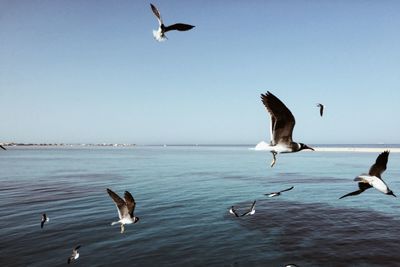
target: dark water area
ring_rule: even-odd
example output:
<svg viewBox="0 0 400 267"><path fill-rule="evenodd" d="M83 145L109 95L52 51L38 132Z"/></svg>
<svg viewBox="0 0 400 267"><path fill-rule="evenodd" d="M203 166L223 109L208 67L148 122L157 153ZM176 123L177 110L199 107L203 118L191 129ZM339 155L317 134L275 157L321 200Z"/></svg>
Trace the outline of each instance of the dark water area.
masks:
<svg viewBox="0 0 400 267"><path fill-rule="evenodd" d="M400 250L400 243L397 234L400 230L400 220L379 213L361 209L337 208L324 204L307 204L280 200L276 198L272 200L264 200L257 203L256 216L237 218L230 216L226 216L236 221L247 230L258 232L261 239L274 239L273 255L280 255L270 259L271 266L280 266L275 264L291 261L300 266L400 266L400 254L395 252ZM241 206L249 206L249 203L242 203Z"/></svg>
<svg viewBox="0 0 400 267"><path fill-rule="evenodd" d="M0 266L65 266L73 247L81 244L80 257L74 264L81 266L109 266L113 265L144 266L282 266L292 262L300 266L400 266L398 234L400 229L400 204L397 198L387 196L371 189L356 197L339 200L340 196L356 189L357 185L352 181L355 175L367 170L376 157L373 153L308 153L280 156L277 165L271 169L267 164L271 156L239 147L188 148L184 147L164 148L143 148L69 149L10 149L0 155ZM118 218L116 207L106 192L109 187L121 196L126 189L131 192L137 203L135 214L141 218L138 224L128 226L122 235L118 226L109 225ZM400 166L400 155L392 152L384 178L393 191L400 196L400 173L396 166ZM229 206L235 205L242 213L257 199L256 212L253 216L237 218L228 213ZM294 185L294 189L275 198L267 198L264 193L280 190ZM51 221L40 229L40 218L44 211Z"/></svg>

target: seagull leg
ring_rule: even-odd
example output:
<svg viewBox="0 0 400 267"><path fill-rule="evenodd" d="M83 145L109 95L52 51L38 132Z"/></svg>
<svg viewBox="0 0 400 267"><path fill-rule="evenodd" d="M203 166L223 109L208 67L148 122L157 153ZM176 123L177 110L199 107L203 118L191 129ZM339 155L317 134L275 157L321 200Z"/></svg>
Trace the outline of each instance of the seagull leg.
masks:
<svg viewBox="0 0 400 267"><path fill-rule="evenodd" d="M270 166L271 166L271 168L275 165L276 161L276 155L277 153L273 151L271 151L273 158L273 159Z"/></svg>
<svg viewBox="0 0 400 267"><path fill-rule="evenodd" d="M124 233L124 229L125 231L124 227L124 226L125 225L121 224L121 234Z"/></svg>

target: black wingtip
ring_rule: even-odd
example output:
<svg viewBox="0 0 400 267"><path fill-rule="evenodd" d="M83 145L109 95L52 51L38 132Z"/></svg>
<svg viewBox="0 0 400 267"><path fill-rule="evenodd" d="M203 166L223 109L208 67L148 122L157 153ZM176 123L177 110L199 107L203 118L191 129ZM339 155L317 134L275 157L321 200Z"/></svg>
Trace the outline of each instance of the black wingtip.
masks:
<svg viewBox="0 0 400 267"><path fill-rule="evenodd" d="M275 98L279 100L276 96L269 91L266 92L268 93L261 94L261 98L264 104L265 102L266 104L267 99L270 98Z"/></svg>
<svg viewBox="0 0 400 267"><path fill-rule="evenodd" d="M261 94L261 98L265 97L269 97L268 96L273 94L269 91L266 92L268 93L263 93Z"/></svg>
<svg viewBox="0 0 400 267"><path fill-rule="evenodd" d="M110 197L111 197L115 194L117 193L113 193L115 192L110 189L108 187L106 190Z"/></svg>

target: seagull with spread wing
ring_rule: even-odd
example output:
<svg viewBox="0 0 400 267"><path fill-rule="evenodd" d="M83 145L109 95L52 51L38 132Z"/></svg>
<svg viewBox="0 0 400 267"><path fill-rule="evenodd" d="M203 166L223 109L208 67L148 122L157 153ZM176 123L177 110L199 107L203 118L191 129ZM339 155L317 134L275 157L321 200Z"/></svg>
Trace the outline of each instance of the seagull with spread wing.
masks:
<svg viewBox="0 0 400 267"><path fill-rule="evenodd" d="M74 261L78 259L80 255L79 256L79 252L78 250L81 246L79 245L75 247L72 251L72 253L70 257L68 258L67 263L69 264Z"/></svg>
<svg viewBox="0 0 400 267"><path fill-rule="evenodd" d="M379 191L385 194L390 195L396 197L392 190L391 191L381 177L382 173L386 170L388 159L389 151L383 151L377 158L375 163L371 166L368 174L362 174L357 177L353 180L358 182L359 190L349 193L339 198L340 199L346 197L360 194L366 190L372 187L376 188Z"/></svg>
<svg viewBox="0 0 400 267"><path fill-rule="evenodd" d="M165 34L167 32L173 30L183 31L187 31L195 27L195 26L187 24L179 23L174 24L167 26L165 26L161 17L161 15L158 9L152 4L150 4L151 8L159 23L159 27L157 31L153 29L153 34L154 38L158 41L163 41L167 38Z"/></svg>
<svg viewBox="0 0 400 267"><path fill-rule="evenodd" d="M270 127L271 141L269 146L265 148L272 153L273 159L271 166L272 168L276 161L276 155L279 153L291 153L300 151L306 149L314 150L314 149L302 143L297 143L292 140L292 135L295 124L295 119L293 115L290 110L286 107L284 103L280 101L277 97L268 91L267 94L261 94L261 99L268 112L270 115Z"/></svg>
<svg viewBox="0 0 400 267"><path fill-rule="evenodd" d="M319 109L321 118L323 115L324 109L324 105L320 103L318 103L317 106Z"/></svg>
<svg viewBox="0 0 400 267"><path fill-rule="evenodd" d="M43 213L41 219L41 228L43 228L45 223L48 222L49 222L50 219L49 218L46 214L47 213Z"/></svg>
<svg viewBox="0 0 400 267"><path fill-rule="evenodd" d="M265 195L269 197L273 197L281 195L282 192L284 192L292 190L294 187L293 185L292 187L276 192L275 192L264 194Z"/></svg>
<svg viewBox="0 0 400 267"><path fill-rule="evenodd" d="M113 200L116 205L118 212L118 213L120 220L115 222L112 222L111 225L120 224L121 224L121 233L123 233L125 229L124 226L126 224L134 224L138 222L139 221L139 217L135 217L134 215L134 211L136 204L134 199L130 192L126 191L125 190L124 196L124 200L117 195L116 193L111 190L107 188L107 191L110 196Z"/></svg>

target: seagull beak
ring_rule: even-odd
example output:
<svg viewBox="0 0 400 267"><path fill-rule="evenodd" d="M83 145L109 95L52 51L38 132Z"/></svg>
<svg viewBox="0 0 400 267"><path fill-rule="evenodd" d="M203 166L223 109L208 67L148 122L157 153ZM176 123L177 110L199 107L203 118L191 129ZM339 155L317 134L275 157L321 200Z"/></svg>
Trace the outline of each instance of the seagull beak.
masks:
<svg viewBox="0 0 400 267"><path fill-rule="evenodd" d="M314 151L315 151L313 148L306 145L305 144L305 148L303 149L308 149Z"/></svg>

